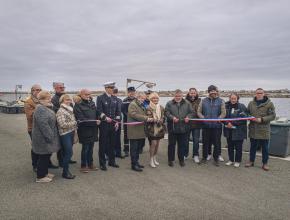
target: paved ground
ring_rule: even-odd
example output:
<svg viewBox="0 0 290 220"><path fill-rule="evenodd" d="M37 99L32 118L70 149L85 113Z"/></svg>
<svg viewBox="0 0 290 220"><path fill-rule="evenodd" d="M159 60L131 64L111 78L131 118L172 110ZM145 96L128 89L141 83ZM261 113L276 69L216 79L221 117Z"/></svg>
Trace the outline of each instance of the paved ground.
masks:
<svg viewBox="0 0 290 220"><path fill-rule="evenodd" d="M78 171L79 163L73 166L72 171L78 176L74 181L65 180L60 177L62 170L52 170L56 175L55 182L47 184L38 184L34 182L35 175L32 171L30 163L30 143L27 135L24 115L10 115L0 114L0 141L1 145L0 162L0 194L0 219L231 219L290 219L290 162L277 159L270 159L271 172L264 172L259 168L260 158L258 158L257 167L249 169L242 167L238 169L222 165L219 169L211 164L200 166L196 165L190 160L186 161L186 165L183 169L177 165L173 168L167 167L166 152L166 140L162 144L159 157L161 164L158 169L148 168L148 146L140 159L147 166L143 173L136 173L130 170L128 158L117 162L121 165L121 169L110 169L106 172L99 171L86 174L82 174ZM80 160L80 146L76 145L74 159ZM244 161L249 155L244 154ZM96 152L93 158L97 158ZM97 152L97 145L94 151Z"/></svg>

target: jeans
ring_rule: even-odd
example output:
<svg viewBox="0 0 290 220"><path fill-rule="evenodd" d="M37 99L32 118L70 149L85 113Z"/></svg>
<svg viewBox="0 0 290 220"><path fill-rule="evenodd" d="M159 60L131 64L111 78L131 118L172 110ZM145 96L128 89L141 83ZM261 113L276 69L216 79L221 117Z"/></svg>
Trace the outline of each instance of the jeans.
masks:
<svg viewBox="0 0 290 220"><path fill-rule="evenodd" d="M229 138L227 138L228 150L228 156L230 161L232 162L236 162L240 163L242 159L242 154L243 140L232 140Z"/></svg>
<svg viewBox="0 0 290 220"><path fill-rule="evenodd" d="M43 178L48 174L48 168L49 162L51 155L52 154L40 154L38 155L39 157L37 165L37 177L38 179Z"/></svg>
<svg viewBox="0 0 290 220"><path fill-rule="evenodd" d="M146 139L130 139L130 149L131 163L132 167L137 165L139 164L138 160L139 162L139 154L140 150L143 146L144 140Z"/></svg>
<svg viewBox="0 0 290 220"><path fill-rule="evenodd" d="M82 144L81 159L81 167L90 167L93 163L93 154L94 142L90 142L92 143L84 143Z"/></svg>
<svg viewBox="0 0 290 220"><path fill-rule="evenodd" d="M262 162L263 164L267 164L268 163L269 155L269 140L267 139L255 139L251 138L250 140L251 144L250 151L250 162L255 162L256 154L256 153L258 146L261 146L262 150Z"/></svg>
<svg viewBox="0 0 290 220"><path fill-rule="evenodd" d="M191 129L189 133L188 134L188 141L186 142L185 151L185 157L188 157L189 153L189 145L190 135L192 135L193 141L193 154L192 152L193 157L195 156L199 156L199 143L200 133L200 129L196 128L197 129Z"/></svg>
<svg viewBox="0 0 290 220"><path fill-rule="evenodd" d="M206 160L208 155L211 150L211 146L212 144L214 145L214 149L213 156L214 160L217 161L219 156L221 153L221 139L222 129L220 128L205 128L202 130L203 148L203 159L205 159Z"/></svg>
<svg viewBox="0 0 290 220"><path fill-rule="evenodd" d="M71 132L64 135L60 136L61 143L63 147L63 173L66 174L68 173L69 169L69 161L70 161L73 154L72 147L73 149L74 132L74 131Z"/></svg>
<svg viewBox="0 0 290 220"><path fill-rule="evenodd" d="M179 161L184 161L184 155L186 144L186 143L188 140L188 133L178 134L173 133L169 133L168 136L168 161L174 161L175 159L175 152L176 144L177 142L178 150L178 157Z"/></svg>

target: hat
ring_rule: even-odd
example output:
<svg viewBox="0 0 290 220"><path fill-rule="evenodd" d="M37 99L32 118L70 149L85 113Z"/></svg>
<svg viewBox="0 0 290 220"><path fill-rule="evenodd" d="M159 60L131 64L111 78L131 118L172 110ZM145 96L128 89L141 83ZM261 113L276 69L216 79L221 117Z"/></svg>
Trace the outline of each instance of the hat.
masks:
<svg viewBox="0 0 290 220"><path fill-rule="evenodd" d="M114 88L116 83L114 82L107 82L102 85L106 88L110 87Z"/></svg>
<svg viewBox="0 0 290 220"><path fill-rule="evenodd" d="M128 87L127 90L129 92L135 92L136 91L135 87Z"/></svg>
<svg viewBox="0 0 290 220"><path fill-rule="evenodd" d="M218 91L218 88L216 86L212 85L211 84L208 88L208 92L215 91L213 90Z"/></svg>

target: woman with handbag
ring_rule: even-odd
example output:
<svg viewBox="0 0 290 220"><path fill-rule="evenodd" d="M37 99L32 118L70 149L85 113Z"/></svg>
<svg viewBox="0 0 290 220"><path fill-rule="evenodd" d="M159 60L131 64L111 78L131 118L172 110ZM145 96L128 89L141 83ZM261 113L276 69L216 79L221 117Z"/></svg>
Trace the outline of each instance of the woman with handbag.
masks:
<svg viewBox="0 0 290 220"><path fill-rule="evenodd" d="M63 150L63 172L62 177L66 179L74 179L75 175L71 174L69 170L69 162L71 159L73 152L72 148L76 140L75 135L76 135L77 123L73 112L73 108L71 106L72 100L69 95L65 94L60 97L60 108L56 114L59 133L61 142L64 149Z"/></svg>
<svg viewBox="0 0 290 220"><path fill-rule="evenodd" d="M150 142L150 165L152 168L156 168L159 164L159 163L156 158L160 141L164 137L166 129L164 122L164 107L162 107L159 103L159 95L155 92L154 92L150 94L149 98L150 102L148 107L146 110L146 114L149 118L153 118L153 122L147 122L145 128L146 134Z"/></svg>

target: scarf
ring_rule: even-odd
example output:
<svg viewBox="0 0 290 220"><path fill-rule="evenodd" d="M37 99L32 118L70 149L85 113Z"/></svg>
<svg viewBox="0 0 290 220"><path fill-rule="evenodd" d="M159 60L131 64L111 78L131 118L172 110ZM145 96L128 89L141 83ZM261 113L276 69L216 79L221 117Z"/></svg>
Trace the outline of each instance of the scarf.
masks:
<svg viewBox="0 0 290 220"><path fill-rule="evenodd" d="M61 104L61 108L62 107L72 113L73 112L73 108L70 106L65 104Z"/></svg>
<svg viewBox="0 0 290 220"><path fill-rule="evenodd" d="M149 105L150 107L153 111L152 110L153 114L153 118L157 120L161 120L161 109L160 104L155 104L152 102L151 101Z"/></svg>
<svg viewBox="0 0 290 220"><path fill-rule="evenodd" d="M155 120L159 120L163 119L160 117L162 117L161 112L161 108L160 104L155 104L151 102L150 101L149 105L152 110L153 117ZM159 126L161 125L157 123L154 123L154 136L156 136L163 130L163 126Z"/></svg>

